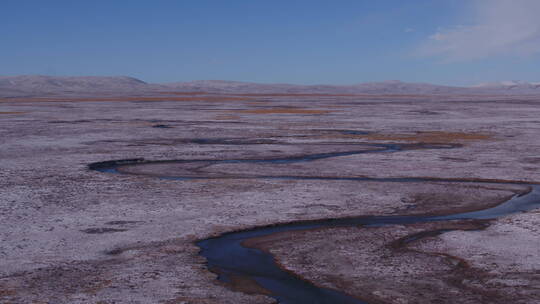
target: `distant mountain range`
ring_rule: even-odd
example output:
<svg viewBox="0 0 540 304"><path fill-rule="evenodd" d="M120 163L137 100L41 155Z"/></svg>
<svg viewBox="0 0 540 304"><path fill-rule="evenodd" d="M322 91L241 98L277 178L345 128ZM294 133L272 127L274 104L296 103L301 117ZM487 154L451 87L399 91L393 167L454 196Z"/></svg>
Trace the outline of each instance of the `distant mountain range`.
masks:
<svg viewBox="0 0 540 304"><path fill-rule="evenodd" d="M398 81L373 82L350 85L305 85L283 84L266 84L216 80L206 80L158 84L147 83L138 79L124 76L112 77L89 76L79 77L66 77L30 75L22 76L0 76L0 97L8 97L49 95L132 94L142 94L162 92L202 92L240 94L251 93L260 94L279 93L302 94L418 94L439 94L443 95L460 94L506 94L517 95L528 94L533 95L540 94L540 83L534 83L515 81L482 84L470 87L457 87L436 85L424 83L409 83Z"/></svg>
<svg viewBox="0 0 540 304"><path fill-rule="evenodd" d="M49 94L57 95L89 93L117 93L140 92L147 90L152 90L159 89L140 80L130 77L107 77L95 76L73 77L41 76L43 75L24 75L22 76L6 76L0 77L0 96L7 96L12 95L16 96L27 95Z"/></svg>

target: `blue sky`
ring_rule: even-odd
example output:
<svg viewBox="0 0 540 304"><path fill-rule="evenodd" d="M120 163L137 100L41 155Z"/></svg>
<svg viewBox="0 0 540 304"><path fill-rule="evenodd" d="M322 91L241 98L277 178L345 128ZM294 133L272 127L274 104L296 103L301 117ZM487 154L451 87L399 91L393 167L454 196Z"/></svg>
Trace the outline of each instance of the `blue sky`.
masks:
<svg viewBox="0 0 540 304"><path fill-rule="evenodd" d="M348 84L371 81L394 80L456 85L466 85L489 81L510 80L540 81L540 21L535 21L540 13L540 0L454 0L450 1L416 0L350 0L275 0L271 1L245 0L212 1L204 0L90 1L44 0L1 0L0 9L0 75L40 74L59 75L130 75L149 82L165 82L210 79L268 82Z"/></svg>

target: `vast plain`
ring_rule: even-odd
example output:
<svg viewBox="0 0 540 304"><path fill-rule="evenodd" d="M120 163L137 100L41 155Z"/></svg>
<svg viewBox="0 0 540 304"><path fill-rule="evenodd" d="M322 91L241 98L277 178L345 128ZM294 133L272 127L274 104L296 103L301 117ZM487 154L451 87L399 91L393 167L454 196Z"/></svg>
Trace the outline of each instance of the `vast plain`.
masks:
<svg viewBox="0 0 540 304"><path fill-rule="evenodd" d="M197 242L229 232L304 221L373 216L438 216L489 209L515 197L527 195L540 180L540 98L528 95L468 94L330 94L173 92L72 97L7 97L0 100L0 303L158 303L209 304L276 303L273 293L253 277L239 275L217 280L223 274L208 265ZM498 217L377 226L355 225L284 231L250 239L243 245L272 255L277 265L294 277L368 303L540 303L540 208ZM114 170L95 170L95 164L115 160L132 160L125 163L114 163Z"/></svg>

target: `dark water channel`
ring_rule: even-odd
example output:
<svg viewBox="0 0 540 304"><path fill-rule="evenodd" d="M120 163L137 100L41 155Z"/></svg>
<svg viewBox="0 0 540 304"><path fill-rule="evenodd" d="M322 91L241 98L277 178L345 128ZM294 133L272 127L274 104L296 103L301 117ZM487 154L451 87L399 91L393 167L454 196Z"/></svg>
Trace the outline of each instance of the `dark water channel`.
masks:
<svg viewBox="0 0 540 304"><path fill-rule="evenodd" d="M219 275L219 281L230 282L235 277L249 278L268 291L281 304L305 304L367 303L335 290L318 287L280 268L270 254L255 248L249 248L242 245L244 241L281 232L303 230L326 227L335 227L362 226L367 228L391 225L474 219L494 219L499 217L540 207L540 186L518 181L509 181L461 179L413 178L374 178L356 177L288 176L251 175L247 176L230 175L216 176L204 176L204 172L197 176L163 176L161 178L183 180L189 179L234 178L294 179L299 180L339 180L391 182L442 182L506 184L519 184L531 187L530 191L521 195L516 195L509 200L495 207L478 211L437 216L364 216L349 218L317 220L291 223L227 233L197 242L197 246L201 248L200 254L207 259L208 268ZM121 167L134 166L140 164L189 163L203 162L207 164L240 163L284 163L305 162L350 155L370 153L389 153L412 149L444 149L457 147L455 145L413 144L360 144L364 149L343 152L321 153L280 158L262 159L236 159L214 160L202 159L186 160L148 161L140 159L109 161L90 164L89 169L111 173L126 174L117 169Z"/></svg>

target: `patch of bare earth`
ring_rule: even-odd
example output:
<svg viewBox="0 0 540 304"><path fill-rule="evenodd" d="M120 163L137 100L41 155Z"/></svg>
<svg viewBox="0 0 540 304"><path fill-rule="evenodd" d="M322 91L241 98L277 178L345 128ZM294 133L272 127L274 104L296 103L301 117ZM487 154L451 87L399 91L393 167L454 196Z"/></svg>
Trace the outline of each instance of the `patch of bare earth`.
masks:
<svg viewBox="0 0 540 304"><path fill-rule="evenodd" d="M419 131L414 133L390 134L379 133L361 134L342 134L338 137L349 138L360 138L369 140L388 141L403 141L412 142L435 143L455 143L471 141L491 140L495 137L491 134L468 132L456 132L434 131Z"/></svg>

